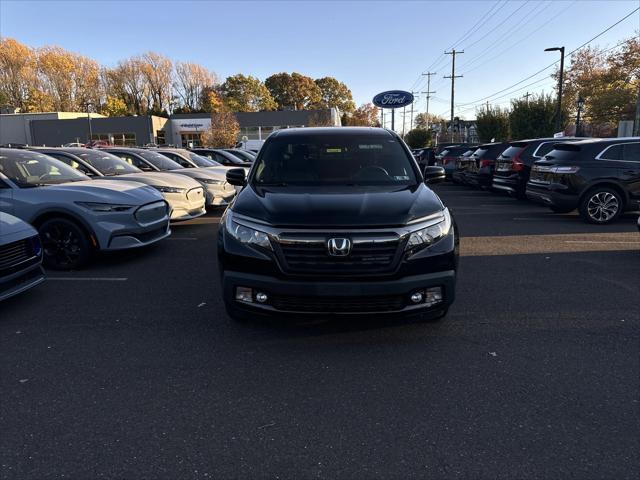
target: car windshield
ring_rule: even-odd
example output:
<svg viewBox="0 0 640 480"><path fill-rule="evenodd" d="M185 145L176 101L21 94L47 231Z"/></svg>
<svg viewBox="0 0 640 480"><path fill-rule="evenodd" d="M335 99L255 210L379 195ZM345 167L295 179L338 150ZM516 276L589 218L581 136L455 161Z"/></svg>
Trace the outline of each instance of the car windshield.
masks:
<svg viewBox="0 0 640 480"><path fill-rule="evenodd" d="M243 151L235 149L232 149L228 150L224 150L236 156L239 158L244 161L251 162L255 161L255 156L249 153L247 153Z"/></svg>
<svg viewBox="0 0 640 480"><path fill-rule="evenodd" d="M147 150L142 151L138 152L139 155L157 168L161 170L175 170L184 168L179 164L165 156L159 153Z"/></svg>
<svg viewBox="0 0 640 480"><path fill-rule="evenodd" d="M103 151L95 150L89 150L81 152L73 151L73 154L81 158L97 170L104 175L118 175L130 173L140 173L141 170L131 165L114 155Z"/></svg>
<svg viewBox="0 0 640 480"><path fill-rule="evenodd" d="M235 155L223 150L216 150L216 153L221 156L228 160L229 162L240 165L247 163L246 160L240 158Z"/></svg>
<svg viewBox="0 0 640 480"><path fill-rule="evenodd" d="M5 149L0 149L0 172L21 188L35 187L39 186L89 180L87 176L60 161L46 155L23 150Z"/></svg>
<svg viewBox="0 0 640 480"><path fill-rule="evenodd" d="M276 137L267 141L255 167L254 181L256 185L307 185L314 186L337 185L410 185L416 183L416 176L412 165L413 161L397 139L386 133L377 135L315 134Z"/></svg>
<svg viewBox="0 0 640 480"><path fill-rule="evenodd" d="M213 160L204 157L195 153L191 152L187 152L189 159L199 167L221 166L221 164Z"/></svg>

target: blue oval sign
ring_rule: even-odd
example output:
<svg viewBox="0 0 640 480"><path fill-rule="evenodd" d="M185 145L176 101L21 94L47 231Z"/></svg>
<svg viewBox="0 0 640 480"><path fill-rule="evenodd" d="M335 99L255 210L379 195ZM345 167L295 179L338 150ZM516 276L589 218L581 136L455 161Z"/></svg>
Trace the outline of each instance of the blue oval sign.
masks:
<svg viewBox="0 0 640 480"><path fill-rule="evenodd" d="M412 93L406 91L396 90L392 90L379 93L373 99L373 104L378 107L383 108L398 108L406 106L410 104L414 101L414 97Z"/></svg>

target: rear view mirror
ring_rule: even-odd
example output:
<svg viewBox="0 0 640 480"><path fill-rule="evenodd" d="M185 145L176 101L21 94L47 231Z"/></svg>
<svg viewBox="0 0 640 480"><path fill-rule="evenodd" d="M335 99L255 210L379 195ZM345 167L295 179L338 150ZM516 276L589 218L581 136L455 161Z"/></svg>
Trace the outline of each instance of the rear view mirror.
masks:
<svg viewBox="0 0 640 480"><path fill-rule="evenodd" d="M226 175L226 179L229 184L236 186L244 186L246 183L245 170L242 168L234 168L227 171Z"/></svg>
<svg viewBox="0 0 640 480"><path fill-rule="evenodd" d="M443 167L437 166L427 166L424 171L424 175L425 183L429 184L433 184L443 182L445 179L445 171Z"/></svg>

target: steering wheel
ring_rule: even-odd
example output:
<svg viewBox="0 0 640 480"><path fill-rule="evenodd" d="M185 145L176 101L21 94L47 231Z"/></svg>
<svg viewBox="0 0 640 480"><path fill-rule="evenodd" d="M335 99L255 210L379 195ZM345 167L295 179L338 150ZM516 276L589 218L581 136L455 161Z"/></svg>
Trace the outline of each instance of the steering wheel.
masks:
<svg viewBox="0 0 640 480"><path fill-rule="evenodd" d="M362 180L369 180L373 181L382 180L389 180L390 177L388 172L383 168L379 166L368 166L359 170L354 176L356 178Z"/></svg>

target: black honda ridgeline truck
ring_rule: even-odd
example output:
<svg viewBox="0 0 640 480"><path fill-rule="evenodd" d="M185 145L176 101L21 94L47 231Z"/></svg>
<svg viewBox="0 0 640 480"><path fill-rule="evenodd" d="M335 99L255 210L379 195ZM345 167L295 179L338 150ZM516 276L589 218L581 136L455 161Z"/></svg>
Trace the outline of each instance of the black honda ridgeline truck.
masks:
<svg viewBox="0 0 640 480"><path fill-rule="evenodd" d="M227 182L243 188L222 216L218 238L218 254L224 301L228 314L235 319L258 318L262 316L346 316L397 315L429 321L444 317L454 299L459 240L454 219L439 198L426 184L444 180L444 170L440 167L426 167L423 175L408 148L396 133L381 128L334 127L287 129L272 134L264 144L247 178L244 169L228 170Z"/></svg>

